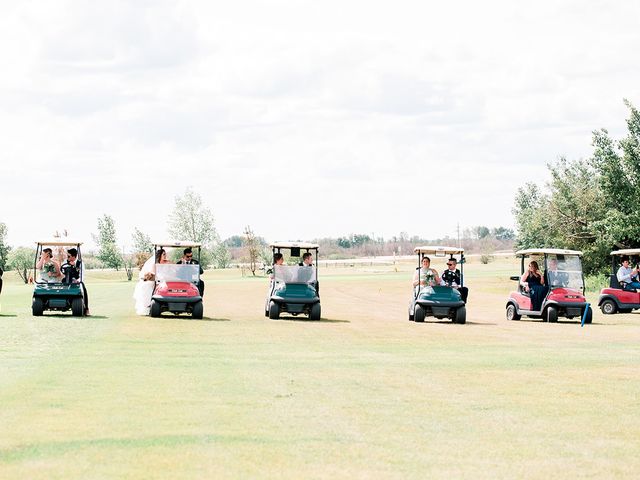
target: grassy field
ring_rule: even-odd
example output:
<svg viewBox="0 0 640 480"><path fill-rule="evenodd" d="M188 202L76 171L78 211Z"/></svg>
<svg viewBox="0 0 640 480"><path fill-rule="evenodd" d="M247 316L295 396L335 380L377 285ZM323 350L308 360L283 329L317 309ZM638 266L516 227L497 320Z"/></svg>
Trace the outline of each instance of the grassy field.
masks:
<svg viewBox="0 0 640 480"><path fill-rule="evenodd" d="M242 278L237 270L206 272L205 320L137 317L133 310L133 283L123 281L124 274L90 272L87 280L93 316L81 319L51 314L36 319L30 315L30 289L6 273L0 315L0 479L215 478L637 478L640 465L640 314L604 316L596 308L593 325L582 327L576 322L545 324L538 321L507 322L504 317L505 298L514 284L507 277L518 272L513 260L502 259L488 265L470 262L466 270L470 293L466 326L437 321L418 325L406 319L413 265L328 268L321 271L323 320L315 323L300 319L270 321L263 316L266 279Z"/></svg>

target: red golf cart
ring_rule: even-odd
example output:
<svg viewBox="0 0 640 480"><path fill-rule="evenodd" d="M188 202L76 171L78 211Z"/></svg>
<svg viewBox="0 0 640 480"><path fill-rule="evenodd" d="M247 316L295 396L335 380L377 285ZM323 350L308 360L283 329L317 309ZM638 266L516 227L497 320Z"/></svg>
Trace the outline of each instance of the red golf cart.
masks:
<svg viewBox="0 0 640 480"><path fill-rule="evenodd" d="M617 271L621 263L623 258L628 258L633 265L637 264L640 258L640 249L625 249L611 252L612 262L612 268L609 283L609 287L601 290L598 303L602 313L607 315L619 313L629 313L636 309L640 309L640 293L635 290L625 290L618 280L617 275Z"/></svg>
<svg viewBox="0 0 640 480"><path fill-rule="evenodd" d="M506 316L508 320L518 320L523 316L542 319L546 322L557 322L559 316L571 319L576 317L580 320L586 312L584 323L591 323L593 313L584 296L584 280L581 262L582 252L573 250L540 248L517 251L515 256L521 259L521 275L509 277L518 283L518 290L511 293L506 304ZM520 280L528 265L534 259L544 272L545 283L547 290L540 310L533 310L529 293L524 288Z"/></svg>

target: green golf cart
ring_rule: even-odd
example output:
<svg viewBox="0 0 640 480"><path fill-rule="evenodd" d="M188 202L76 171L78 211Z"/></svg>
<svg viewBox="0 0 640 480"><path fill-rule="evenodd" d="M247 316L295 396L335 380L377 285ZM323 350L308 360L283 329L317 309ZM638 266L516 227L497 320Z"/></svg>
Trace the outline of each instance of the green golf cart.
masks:
<svg viewBox="0 0 640 480"><path fill-rule="evenodd" d="M271 278L265 308L265 316L271 319L278 319L283 312L294 316L307 315L310 320L321 320L321 310L317 269L316 265L311 264L304 260L310 253L312 260L317 262L319 246L315 244L298 242L277 242L270 245L274 258L274 263L271 270ZM276 264L275 258L284 254L288 253L289 260L302 257L301 262L295 265Z"/></svg>
<svg viewBox="0 0 640 480"><path fill-rule="evenodd" d="M409 321L424 322L426 317L432 316L438 319L448 318L455 323L462 324L466 323L466 303L460 291L464 288L464 276L463 271L464 261L464 249L456 247L438 246L424 246L413 249L418 258L417 273L419 277L409 308ZM459 284L443 285L429 285L429 281L423 285L421 266L422 260L430 255L434 258L442 258L448 261L454 258L460 269L460 279Z"/></svg>
<svg viewBox="0 0 640 480"><path fill-rule="evenodd" d="M75 242L68 240L36 241L37 246L34 264L34 290L32 300L32 316L42 316L45 311L60 311L65 312L70 310L73 316L81 317L85 315L87 310L85 299L86 289L84 285L81 251L82 242ZM62 266L67 256L68 248L75 248L77 252L76 269L57 269L55 265ZM38 268L38 260L42 260L40 265Z"/></svg>

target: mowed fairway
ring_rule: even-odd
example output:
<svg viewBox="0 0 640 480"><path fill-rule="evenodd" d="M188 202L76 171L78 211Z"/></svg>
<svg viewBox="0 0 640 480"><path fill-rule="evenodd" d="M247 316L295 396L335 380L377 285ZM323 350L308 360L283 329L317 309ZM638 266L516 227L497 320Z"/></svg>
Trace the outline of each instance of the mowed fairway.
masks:
<svg viewBox="0 0 640 480"><path fill-rule="evenodd" d="M518 271L515 260L502 259L488 265L471 262L465 267L470 291L466 326L436 321L418 325L406 319L413 265L325 268L320 271L323 320L315 323L301 318L272 321L264 317L265 278L242 278L238 270L206 272L205 320L137 317L133 310L133 283L123 281L124 273L88 272L92 317L79 319L49 314L37 319L30 315L31 288L18 283L9 271L0 300L0 479L170 478L637 478L640 467L640 313L605 317L596 308L593 325L581 328L578 321L546 325L538 321L507 322L504 315L505 298L515 283L507 279ZM431 264L441 272L444 261L438 258Z"/></svg>

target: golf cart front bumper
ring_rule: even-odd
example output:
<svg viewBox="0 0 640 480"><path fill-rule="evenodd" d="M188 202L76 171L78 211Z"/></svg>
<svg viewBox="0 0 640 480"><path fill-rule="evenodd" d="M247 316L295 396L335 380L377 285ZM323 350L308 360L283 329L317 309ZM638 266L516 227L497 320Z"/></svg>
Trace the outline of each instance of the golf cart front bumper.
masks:
<svg viewBox="0 0 640 480"><path fill-rule="evenodd" d="M191 310L189 307L197 303L202 301L202 296L186 297L172 297L166 296L154 295L152 299L164 306L163 310L173 312L186 312Z"/></svg>

